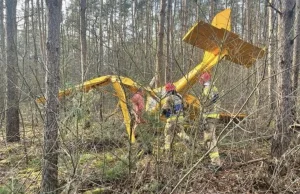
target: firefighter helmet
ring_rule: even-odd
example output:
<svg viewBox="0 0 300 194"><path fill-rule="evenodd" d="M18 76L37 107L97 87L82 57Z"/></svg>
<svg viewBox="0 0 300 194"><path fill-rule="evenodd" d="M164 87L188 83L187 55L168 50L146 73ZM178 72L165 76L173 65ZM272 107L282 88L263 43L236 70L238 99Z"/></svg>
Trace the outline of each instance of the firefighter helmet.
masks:
<svg viewBox="0 0 300 194"><path fill-rule="evenodd" d="M211 76L210 73L206 72L205 72L200 76L199 80L200 84L203 84L211 80Z"/></svg>
<svg viewBox="0 0 300 194"><path fill-rule="evenodd" d="M168 92L176 90L176 88L174 84L172 83L168 83L165 85L165 89L167 93Z"/></svg>

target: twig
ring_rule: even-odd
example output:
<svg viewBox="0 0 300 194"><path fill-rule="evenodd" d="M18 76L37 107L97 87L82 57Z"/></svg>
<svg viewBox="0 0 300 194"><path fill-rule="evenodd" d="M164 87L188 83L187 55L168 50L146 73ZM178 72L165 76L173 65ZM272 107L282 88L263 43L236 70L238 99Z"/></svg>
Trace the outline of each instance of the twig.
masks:
<svg viewBox="0 0 300 194"><path fill-rule="evenodd" d="M265 158L261 158L250 160L246 162L231 166L233 167L231 168L237 168L251 164L258 162L263 161L269 158L267 157L263 157Z"/></svg>
<svg viewBox="0 0 300 194"><path fill-rule="evenodd" d="M198 160L190 169L178 182L175 186L170 193L171 194L173 194L178 187L189 174L199 165L202 161L210 152L215 146L211 148Z"/></svg>
<svg viewBox="0 0 300 194"><path fill-rule="evenodd" d="M116 106L115 110L109 115L104 119L105 122L112 116L116 114L119 108L119 101L118 104Z"/></svg>
<svg viewBox="0 0 300 194"><path fill-rule="evenodd" d="M234 144L245 143L249 141L256 141L261 139L265 141L268 141L272 139L273 135L266 135L268 136L264 136L248 139L244 140L235 142L225 143L219 144L222 145L230 145Z"/></svg>

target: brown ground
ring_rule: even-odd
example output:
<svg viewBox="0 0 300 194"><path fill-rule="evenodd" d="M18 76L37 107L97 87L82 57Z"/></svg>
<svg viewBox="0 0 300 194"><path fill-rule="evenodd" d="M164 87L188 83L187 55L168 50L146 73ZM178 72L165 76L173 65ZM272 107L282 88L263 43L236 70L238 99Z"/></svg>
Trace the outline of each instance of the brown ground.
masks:
<svg viewBox="0 0 300 194"><path fill-rule="evenodd" d="M151 143L153 147L152 155L138 155L139 149L138 143L131 148L130 156L131 166L128 165L129 148L125 135L114 140L103 139L90 134L79 141L67 141L61 144L59 170L61 193L145 193L170 193L182 178L202 156L206 152L199 138L195 138L195 147L183 144L179 139L175 139L173 154L170 158L161 149L163 134L158 131L153 137ZM194 194L203 193L207 194L214 193L300 193L300 168L299 145L294 148L278 168L274 165L270 157L270 138L259 138L257 134L254 139L250 137L232 137L223 139L219 147L224 164L223 170L215 173L207 168L209 161L207 157L196 166L187 177L179 185L173 193L177 194L186 193ZM7 144L1 138L0 159L0 194L9 193L28 193L38 193L41 179L41 159L42 154L41 133L36 133L33 137L32 133L28 133L25 142ZM74 172L74 161L78 163Z"/></svg>

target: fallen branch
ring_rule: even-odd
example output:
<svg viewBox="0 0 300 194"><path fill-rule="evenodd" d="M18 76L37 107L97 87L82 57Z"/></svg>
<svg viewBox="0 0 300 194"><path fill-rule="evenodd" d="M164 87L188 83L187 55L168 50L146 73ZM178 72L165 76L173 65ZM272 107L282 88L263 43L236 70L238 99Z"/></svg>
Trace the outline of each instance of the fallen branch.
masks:
<svg viewBox="0 0 300 194"><path fill-rule="evenodd" d="M239 168L243 166L244 166L258 162L263 161L268 159L268 157L263 157L265 158L261 158L250 160L246 162L234 165L233 164L231 168Z"/></svg>

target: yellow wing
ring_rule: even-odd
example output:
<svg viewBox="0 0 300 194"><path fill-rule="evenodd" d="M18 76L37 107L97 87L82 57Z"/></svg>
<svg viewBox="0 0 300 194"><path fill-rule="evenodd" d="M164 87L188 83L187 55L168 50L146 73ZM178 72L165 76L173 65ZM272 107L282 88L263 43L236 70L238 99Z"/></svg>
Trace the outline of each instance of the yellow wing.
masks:
<svg viewBox="0 0 300 194"><path fill-rule="evenodd" d="M119 99L119 104L123 115L124 121L126 128L126 130L132 143L135 142L135 135L132 130L131 127L131 120L129 110L127 105L126 96L125 92L124 91L123 86L129 88L130 91L134 92L138 89L139 85L129 78L120 76L112 75L106 75L108 76L103 76L93 79L87 81L82 84L76 85L75 87L64 90L59 92L59 99L63 98L62 97L70 95L73 92L79 92L77 91L87 92L92 89L96 87L112 84L116 92L116 94ZM38 104L39 103L45 103L46 99L43 97L41 97L37 99Z"/></svg>

